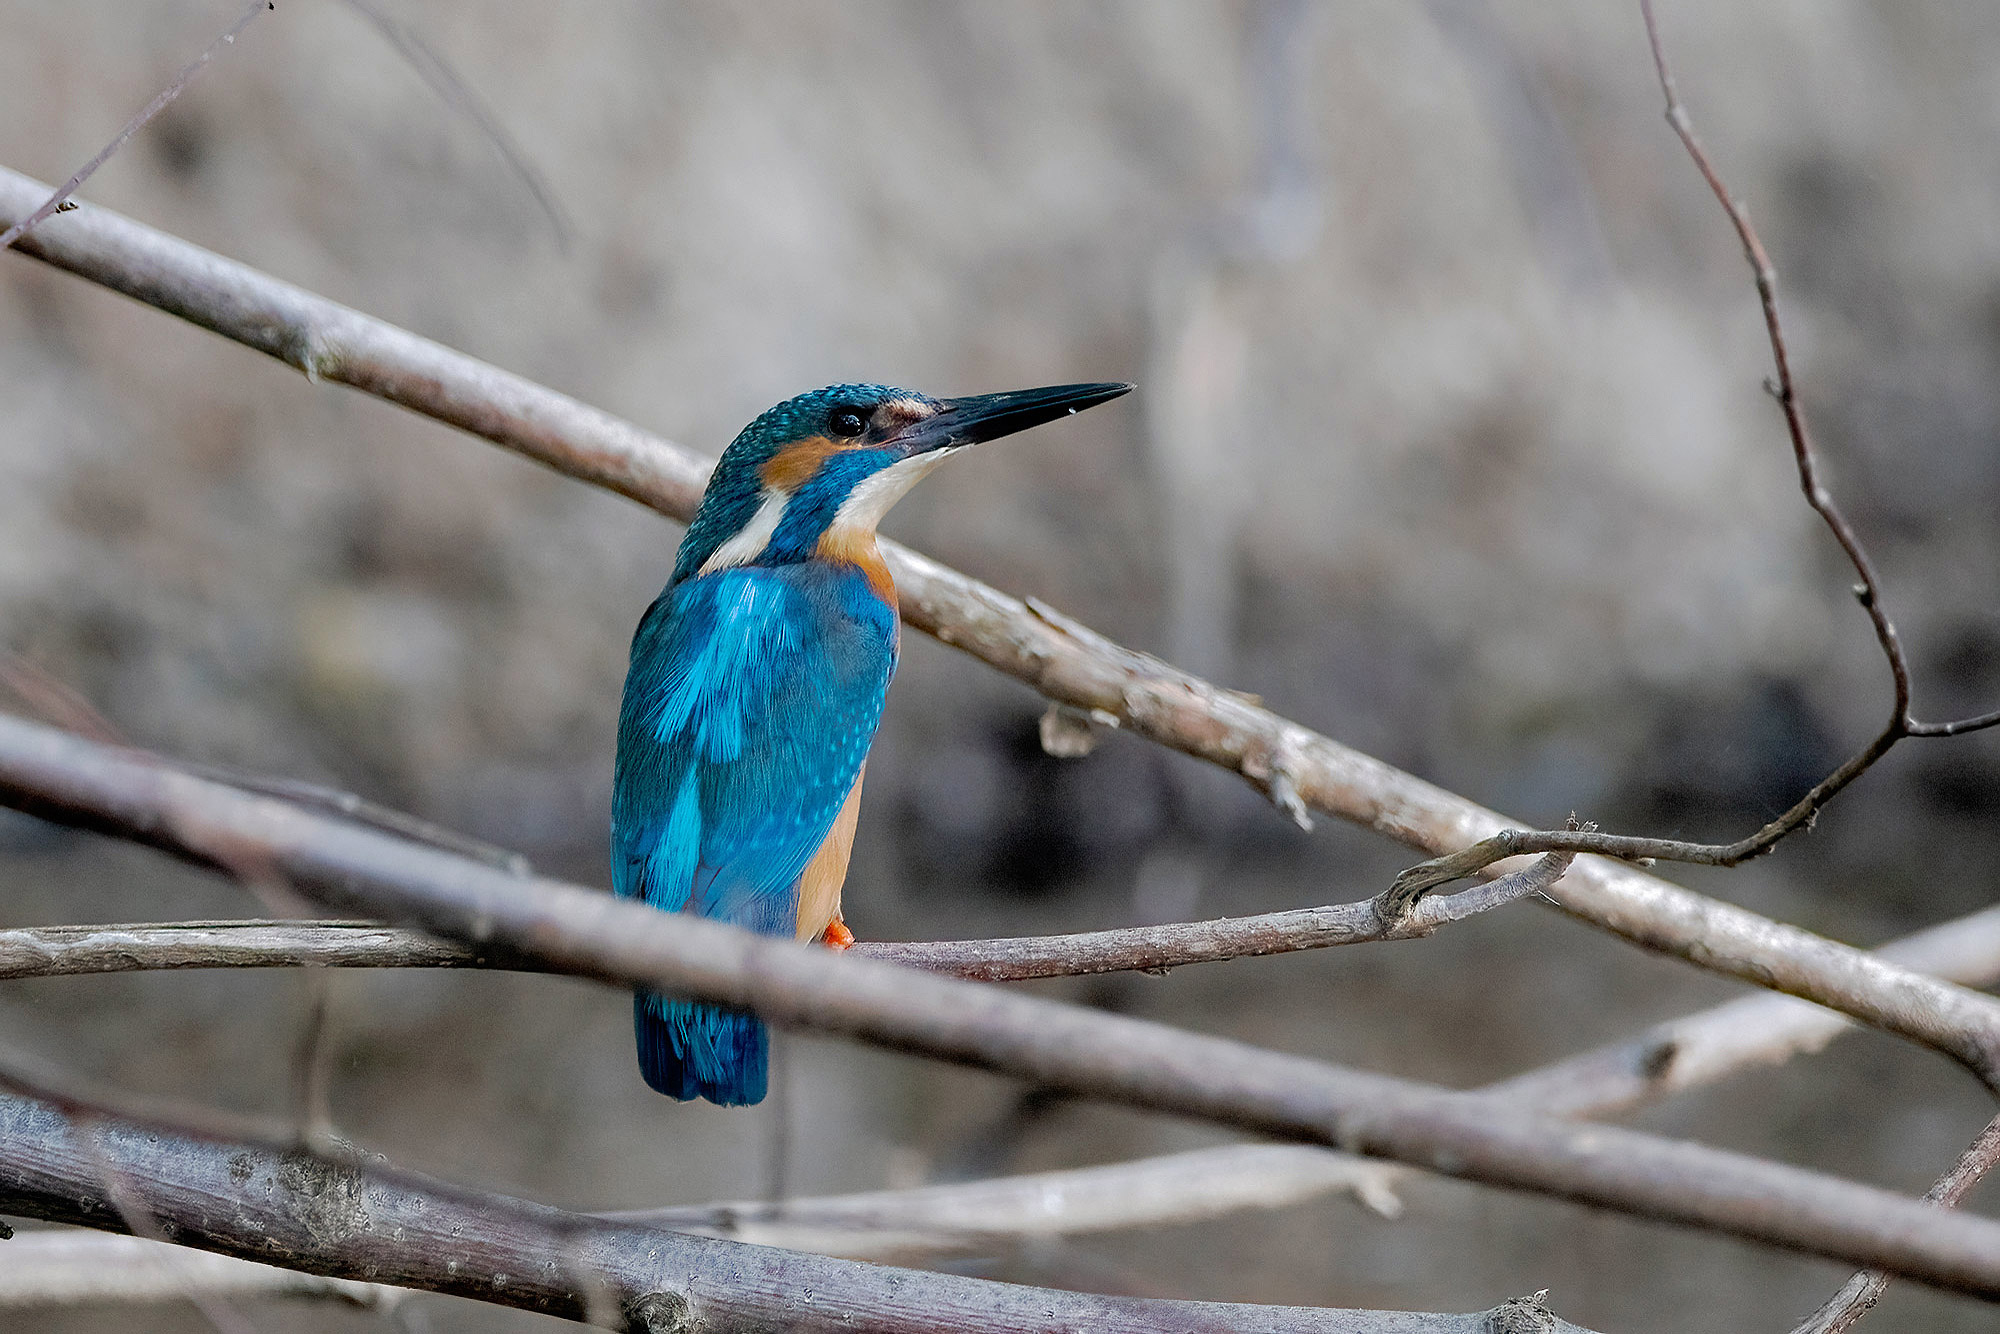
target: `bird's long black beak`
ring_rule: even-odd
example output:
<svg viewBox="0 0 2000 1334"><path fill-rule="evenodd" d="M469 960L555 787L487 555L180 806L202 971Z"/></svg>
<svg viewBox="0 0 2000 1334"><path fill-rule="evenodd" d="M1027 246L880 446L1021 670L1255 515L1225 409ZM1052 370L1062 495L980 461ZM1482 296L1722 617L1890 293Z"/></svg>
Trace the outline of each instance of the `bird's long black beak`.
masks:
<svg viewBox="0 0 2000 1334"><path fill-rule="evenodd" d="M1128 393L1135 387L1128 383L1087 383L1038 388L940 401L938 413L910 427L898 440L907 456L988 441L1070 415Z"/></svg>

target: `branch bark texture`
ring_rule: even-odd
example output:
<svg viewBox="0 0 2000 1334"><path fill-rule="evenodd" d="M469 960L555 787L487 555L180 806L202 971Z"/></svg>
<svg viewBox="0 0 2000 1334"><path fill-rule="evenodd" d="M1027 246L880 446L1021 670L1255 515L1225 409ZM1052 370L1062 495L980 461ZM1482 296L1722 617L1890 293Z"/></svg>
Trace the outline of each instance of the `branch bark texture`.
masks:
<svg viewBox="0 0 2000 1334"><path fill-rule="evenodd" d="M1322 1334L1487 1334L1489 1313L1462 1316L1268 1307L1093 1296L870 1265L688 1236L636 1223L591 1217L440 1183L379 1164L320 1155L302 1148L210 1139L15 1092L0 1093L0 1211L122 1233L124 1208L144 1208L174 1242L342 1280L426 1289L634 1331L880 1331L907 1334L959 1331L1105 1331L1109 1334L1219 1334L1247 1329ZM102 1180L110 1172L119 1180L116 1203ZM1544 1314L1552 1331L1577 1329Z"/></svg>

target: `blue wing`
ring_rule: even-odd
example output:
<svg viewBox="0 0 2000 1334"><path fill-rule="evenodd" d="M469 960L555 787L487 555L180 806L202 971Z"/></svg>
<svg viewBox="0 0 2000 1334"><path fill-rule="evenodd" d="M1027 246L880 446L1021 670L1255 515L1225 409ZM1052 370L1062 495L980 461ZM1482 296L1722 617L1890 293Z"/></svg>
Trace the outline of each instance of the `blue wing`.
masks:
<svg viewBox="0 0 2000 1334"><path fill-rule="evenodd" d="M860 572L804 562L782 567L730 569L671 586L650 608L635 636L621 715L614 789L612 852L614 890L667 911L690 911L770 934L790 935L796 930L797 881L837 817L872 743L896 660L896 613L873 594ZM642 1067L653 1086L675 1096L752 1103L762 1096L765 1042L761 1024L741 1012L641 995L637 1015Z"/></svg>

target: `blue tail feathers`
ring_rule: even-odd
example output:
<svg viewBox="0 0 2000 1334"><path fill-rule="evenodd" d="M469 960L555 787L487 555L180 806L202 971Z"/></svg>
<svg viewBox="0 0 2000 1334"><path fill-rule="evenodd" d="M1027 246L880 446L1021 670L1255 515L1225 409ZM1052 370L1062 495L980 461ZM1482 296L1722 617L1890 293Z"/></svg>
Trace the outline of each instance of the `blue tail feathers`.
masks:
<svg viewBox="0 0 2000 1334"><path fill-rule="evenodd" d="M633 1000L639 1066L647 1085L661 1093L684 1101L700 1096L725 1107L759 1103L766 1096L769 1058L769 1035L765 1024L749 1011L641 992Z"/></svg>

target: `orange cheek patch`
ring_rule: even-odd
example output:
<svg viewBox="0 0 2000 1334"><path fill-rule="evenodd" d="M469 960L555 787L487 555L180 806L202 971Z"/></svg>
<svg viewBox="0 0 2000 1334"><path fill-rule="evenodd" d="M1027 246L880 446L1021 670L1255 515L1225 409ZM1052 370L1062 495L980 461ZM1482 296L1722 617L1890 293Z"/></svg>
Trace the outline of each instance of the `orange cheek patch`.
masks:
<svg viewBox="0 0 2000 1334"><path fill-rule="evenodd" d="M824 436L816 436L788 445L759 467L759 478L767 488L788 492L795 491L809 481L826 459L843 450L843 446Z"/></svg>

